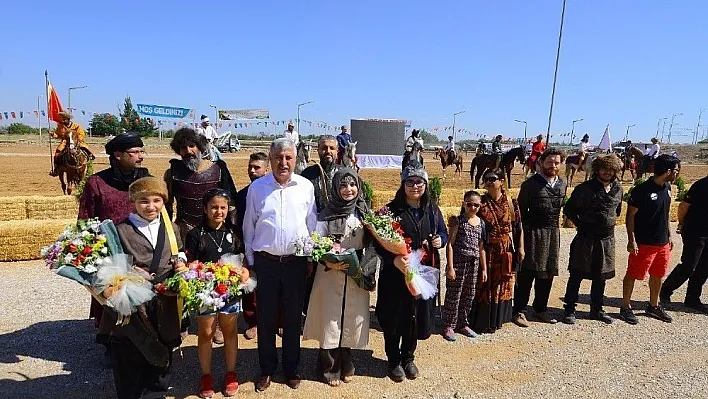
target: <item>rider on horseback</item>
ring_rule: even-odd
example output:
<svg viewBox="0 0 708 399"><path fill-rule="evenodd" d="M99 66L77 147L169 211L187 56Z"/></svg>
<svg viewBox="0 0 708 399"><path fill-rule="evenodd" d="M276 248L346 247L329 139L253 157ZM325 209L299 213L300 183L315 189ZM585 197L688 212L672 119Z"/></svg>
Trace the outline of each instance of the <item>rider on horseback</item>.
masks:
<svg viewBox="0 0 708 399"><path fill-rule="evenodd" d="M492 153L495 157L495 164L494 169L498 169L502 158L502 144L501 146L502 135L497 135L492 143Z"/></svg>
<svg viewBox="0 0 708 399"><path fill-rule="evenodd" d="M653 159L657 158L660 154L660 145L658 144L658 140L657 138L653 138L651 139L652 145L648 147L645 154L648 158Z"/></svg>
<svg viewBox="0 0 708 399"><path fill-rule="evenodd" d="M579 156L578 164L581 169L586 156L589 151L590 147L589 142L589 136L588 134L584 134L579 144L578 154Z"/></svg>
<svg viewBox="0 0 708 399"><path fill-rule="evenodd" d="M85 139L86 135L84 130L78 123L72 122L72 115L67 112L63 111L59 113L62 119L61 123L58 123L56 129L52 134L52 138L60 139L61 141L56 150L54 156L54 169L48 174L51 176L58 176L57 168L59 167L60 157L66 147L70 139L70 135L73 135L73 139L77 142L73 143L78 146L86 153L88 158L92 160L95 158L94 156L87 146Z"/></svg>
<svg viewBox="0 0 708 399"><path fill-rule="evenodd" d="M336 137L337 141L338 147L336 163L341 165L343 156L347 147L352 140L352 136L347 132L347 127L343 125L341 127L341 133Z"/></svg>
<svg viewBox="0 0 708 399"><path fill-rule="evenodd" d="M413 150L416 143L419 145L421 150L423 147L423 141L420 137L420 132L418 129L414 129L409 137L406 141L405 148L404 159L408 157ZM423 155L420 155L421 160Z"/></svg>
<svg viewBox="0 0 708 399"><path fill-rule="evenodd" d="M445 149L444 149L447 156L447 161L448 159L447 165L452 164L456 158L455 144L453 136L448 136L448 142L446 145Z"/></svg>

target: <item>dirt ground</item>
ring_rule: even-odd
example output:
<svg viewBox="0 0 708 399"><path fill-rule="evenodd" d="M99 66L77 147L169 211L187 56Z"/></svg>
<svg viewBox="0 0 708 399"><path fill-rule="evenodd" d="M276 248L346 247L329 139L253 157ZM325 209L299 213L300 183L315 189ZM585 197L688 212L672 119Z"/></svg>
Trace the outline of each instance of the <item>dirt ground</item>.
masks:
<svg viewBox="0 0 708 399"><path fill-rule="evenodd" d="M48 176L51 166L51 160L48 146L34 143L0 143L0 177L5 184L0 186L0 196L43 195L62 195L59 179ZM166 142L147 144L147 154L143 164L154 176L161 176L168 167L168 159L175 156ZM395 190L400 183L398 170L389 169L385 170L366 169L361 171L362 178L369 181L375 190ZM235 153L223 154L238 188L248 184L246 169L249 154L257 150L247 148ZM453 177L453 169L448 167L447 178L442 180L442 189L449 188L473 187L469 177L469 168L473 154L464 157L462 177ZM708 174L708 165L694 164L687 164L682 167L681 175L688 184ZM440 161L433 159L433 153L425 153L425 165L431 177L443 177ZM90 146L97 155L94 165L94 171L100 171L108 166L107 156L98 150L103 146L96 140ZM512 187L518 187L524 179L521 168L517 163L512 173ZM574 179L576 183L584 179L584 173ZM316 159L317 155L313 150L312 159ZM561 172L563 176L565 172L563 168ZM625 176L625 180L629 180L629 176Z"/></svg>

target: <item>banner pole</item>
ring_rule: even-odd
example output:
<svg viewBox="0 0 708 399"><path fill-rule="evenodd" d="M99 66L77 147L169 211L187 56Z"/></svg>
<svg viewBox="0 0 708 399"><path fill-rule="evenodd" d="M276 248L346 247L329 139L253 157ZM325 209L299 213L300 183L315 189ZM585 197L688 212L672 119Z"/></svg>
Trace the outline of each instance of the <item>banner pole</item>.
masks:
<svg viewBox="0 0 708 399"><path fill-rule="evenodd" d="M47 104L46 110L48 130L47 128L50 157L50 161L52 174L54 173L54 162L52 145L51 138L52 138L50 120L49 109L48 105L50 100L49 89L48 72L49 71L45 70L45 92Z"/></svg>

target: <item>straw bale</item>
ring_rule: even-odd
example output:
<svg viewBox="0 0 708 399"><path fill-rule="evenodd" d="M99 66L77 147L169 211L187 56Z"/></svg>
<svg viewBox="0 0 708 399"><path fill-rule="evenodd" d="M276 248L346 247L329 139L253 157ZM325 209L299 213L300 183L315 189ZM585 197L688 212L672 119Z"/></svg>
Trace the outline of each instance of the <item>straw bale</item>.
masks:
<svg viewBox="0 0 708 399"><path fill-rule="evenodd" d="M26 205L25 197L0 197L0 221L23 220L27 218Z"/></svg>
<svg viewBox="0 0 708 399"><path fill-rule="evenodd" d="M75 218L69 219L54 219L32 220L6 221L0 221L0 262L39 259L41 248L50 244L55 241L68 224L77 222Z"/></svg>
<svg viewBox="0 0 708 399"><path fill-rule="evenodd" d="M78 202L74 196L27 196L26 201L27 218L32 219L65 219L76 218L78 214Z"/></svg>

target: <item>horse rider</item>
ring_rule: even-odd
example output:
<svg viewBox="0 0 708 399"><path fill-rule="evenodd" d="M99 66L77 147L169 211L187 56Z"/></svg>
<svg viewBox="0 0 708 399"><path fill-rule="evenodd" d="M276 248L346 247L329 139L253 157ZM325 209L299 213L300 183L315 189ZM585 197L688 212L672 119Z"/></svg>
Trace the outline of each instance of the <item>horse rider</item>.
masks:
<svg viewBox="0 0 708 399"><path fill-rule="evenodd" d="M499 167L502 157L502 144L501 146L502 135L497 135L492 143L492 153L495 157L495 165L494 169L500 168Z"/></svg>
<svg viewBox="0 0 708 399"><path fill-rule="evenodd" d="M529 139L526 144L524 148L526 156L530 156L533 150L533 141L530 139Z"/></svg>
<svg viewBox="0 0 708 399"><path fill-rule="evenodd" d="M631 140L628 140L626 143L624 150L625 153L628 154L634 146Z"/></svg>
<svg viewBox="0 0 708 399"><path fill-rule="evenodd" d="M528 158L529 169L532 173L536 173L536 163L541 155L545 150L546 146L543 141L543 135L539 134L536 138L536 141L532 145L530 154Z"/></svg>
<svg viewBox="0 0 708 399"><path fill-rule="evenodd" d="M404 158L407 158L408 156L413 150L415 143L419 144L422 151L423 145L423 141L420 137L420 131L414 128L410 135L406 141L405 148ZM422 161L422 154L419 155Z"/></svg>
<svg viewBox="0 0 708 399"><path fill-rule="evenodd" d="M352 142L352 138L348 131L347 126L341 125L341 133L337 137L337 143L338 147L336 164L342 164L343 156L348 145Z"/></svg>
<svg viewBox="0 0 708 399"><path fill-rule="evenodd" d="M447 160L452 162L448 162L448 165L449 164L454 161L456 157L455 144L453 136L448 136L448 141L444 150L447 156Z"/></svg>
<svg viewBox="0 0 708 399"><path fill-rule="evenodd" d="M658 139L656 138L652 138L651 141L652 145L648 147L645 153L645 154L649 159L653 159L657 158L660 154L660 146L658 143Z"/></svg>
<svg viewBox="0 0 708 399"><path fill-rule="evenodd" d="M58 123L56 128L51 137L61 140L60 144L58 145L54 154L54 169L48 174L51 176L58 176L57 168L59 165L59 159L69 140L71 134L74 134L75 145L79 146L86 154L89 159L93 160L95 157L88 147L85 141L86 134L83 128L78 123L72 122L72 115L67 112L63 111L59 113L61 119L61 123Z"/></svg>
<svg viewBox="0 0 708 399"><path fill-rule="evenodd" d="M197 129L197 133L203 136L207 139L209 150L209 154L204 155L208 155L210 160L214 161L222 159L221 154L214 144L214 140L217 138L218 134L215 129L210 123L209 117L205 115L201 115L201 126Z"/></svg>
<svg viewBox="0 0 708 399"><path fill-rule="evenodd" d="M287 126L287 128L284 132L283 137L290 139L294 144L296 149L297 149L300 142L299 138L299 134L298 132L294 130L294 124L292 120L290 120Z"/></svg>

